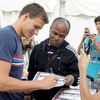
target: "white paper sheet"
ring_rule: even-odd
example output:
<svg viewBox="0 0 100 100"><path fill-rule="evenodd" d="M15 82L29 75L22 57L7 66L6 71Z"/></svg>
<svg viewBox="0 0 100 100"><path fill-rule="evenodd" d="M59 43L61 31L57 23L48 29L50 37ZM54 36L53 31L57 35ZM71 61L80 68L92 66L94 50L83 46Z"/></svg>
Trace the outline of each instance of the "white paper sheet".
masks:
<svg viewBox="0 0 100 100"><path fill-rule="evenodd" d="M50 75L52 73L42 72L37 72L34 78L32 79L35 80L43 80L45 77ZM65 77L57 75L58 77L58 81L55 87L63 86L65 84L64 79L65 81Z"/></svg>

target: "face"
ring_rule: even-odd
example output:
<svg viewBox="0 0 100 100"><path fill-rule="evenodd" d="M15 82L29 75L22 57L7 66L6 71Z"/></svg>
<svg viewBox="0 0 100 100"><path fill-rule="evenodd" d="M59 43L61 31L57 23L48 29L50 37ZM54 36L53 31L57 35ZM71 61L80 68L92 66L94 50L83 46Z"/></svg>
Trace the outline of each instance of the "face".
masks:
<svg viewBox="0 0 100 100"><path fill-rule="evenodd" d="M69 27L65 26L67 25L62 24L58 23L60 24L55 23L57 24L52 25L50 29L49 39L49 43L53 46L58 47L62 44L69 31Z"/></svg>
<svg viewBox="0 0 100 100"><path fill-rule="evenodd" d="M97 31L98 31L99 34L100 32L100 21L99 21L95 23Z"/></svg>
<svg viewBox="0 0 100 100"><path fill-rule="evenodd" d="M29 16L26 16L24 19L22 26L22 33L21 31L22 35L23 36L27 38L29 38L33 36L33 35L37 35L40 29L42 29L42 28L44 24L43 20L37 17L37 18L30 19Z"/></svg>

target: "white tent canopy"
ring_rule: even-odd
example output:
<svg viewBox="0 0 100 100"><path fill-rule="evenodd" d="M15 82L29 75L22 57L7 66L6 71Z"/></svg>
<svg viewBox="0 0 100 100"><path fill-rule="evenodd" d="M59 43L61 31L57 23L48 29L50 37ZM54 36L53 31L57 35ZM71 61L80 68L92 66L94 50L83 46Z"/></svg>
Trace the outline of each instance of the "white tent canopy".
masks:
<svg viewBox="0 0 100 100"><path fill-rule="evenodd" d="M0 0L0 16L1 22L0 20L1 24L1 28L2 27L13 22L18 16L19 13L23 7L27 4L32 3L32 2L37 3L43 6L47 13L49 14L50 12L50 14L53 13L55 8L58 3L58 0L54 0L56 1L54 3L53 0Z"/></svg>
<svg viewBox="0 0 100 100"><path fill-rule="evenodd" d="M53 12L55 7L57 3L57 0L55 0L55 2L52 1L54 0L0 0L0 10L8 12L15 11L20 11L25 5L33 2L38 3L43 6L46 11L46 12L51 13ZM52 7L51 8L51 6L52 6Z"/></svg>
<svg viewBox="0 0 100 100"><path fill-rule="evenodd" d="M54 19L55 18L61 16L66 18L70 21L71 25L71 29L69 34L67 38L66 38L68 42L70 42L74 48L75 46L76 50L78 46L83 34L84 28L85 27L90 27L90 31L93 33L96 33L95 25L93 19L94 21L95 16L96 16L100 15L100 1L98 0L0 0L0 26L3 27L9 24L12 24L17 18L20 11L26 4L31 3L33 2L38 3L43 6L47 13L49 18L50 23L49 24L44 26L42 30L40 31L41 35L40 33L38 36L34 38L39 42L43 40L48 37L49 32L49 28L51 23ZM41 36L42 33L42 37Z"/></svg>
<svg viewBox="0 0 100 100"><path fill-rule="evenodd" d="M66 0L65 5L65 14L68 15L78 15L83 14L89 16L96 16L100 14L100 1L98 0Z"/></svg>

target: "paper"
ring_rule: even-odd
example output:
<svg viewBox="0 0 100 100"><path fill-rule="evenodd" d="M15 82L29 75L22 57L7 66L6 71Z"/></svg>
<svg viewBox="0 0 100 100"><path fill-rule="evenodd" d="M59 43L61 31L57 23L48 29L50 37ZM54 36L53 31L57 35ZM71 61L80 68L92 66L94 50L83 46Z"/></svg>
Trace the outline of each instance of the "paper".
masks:
<svg viewBox="0 0 100 100"><path fill-rule="evenodd" d="M76 89L63 89L65 88L62 89L56 94L52 100L81 100L80 97L80 91Z"/></svg>
<svg viewBox="0 0 100 100"><path fill-rule="evenodd" d="M61 76L58 76L58 81L56 85L56 87L63 86L65 83L64 79L65 81L65 77Z"/></svg>
<svg viewBox="0 0 100 100"><path fill-rule="evenodd" d="M33 79L34 80L43 80L45 77L50 75L52 73L44 72L37 72ZM65 81L65 77L57 75L58 77L58 81L55 87L63 86L65 84L64 79Z"/></svg>
<svg viewBox="0 0 100 100"><path fill-rule="evenodd" d="M81 100L80 95L80 91L79 87L77 88L71 88L69 89L63 88L57 93L56 94L53 98L52 100ZM90 89L91 94L93 94L97 91L95 89Z"/></svg>

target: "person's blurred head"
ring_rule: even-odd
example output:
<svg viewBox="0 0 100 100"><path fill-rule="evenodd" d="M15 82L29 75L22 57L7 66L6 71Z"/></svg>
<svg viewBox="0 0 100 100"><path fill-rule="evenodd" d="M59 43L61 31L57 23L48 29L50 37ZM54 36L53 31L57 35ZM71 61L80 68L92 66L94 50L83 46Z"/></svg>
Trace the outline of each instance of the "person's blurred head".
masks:
<svg viewBox="0 0 100 100"><path fill-rule="evenodd" d="M100 32L100 16L97 16L94 20L96 27L97 30L99 34Z"/></svg>
<svg viewBox="0 0 100 100"><path fill-rule="evenodd" d="M30 48L31 50L31 41L33 41L29 38L23 37L21 37L22 44L22 48L23 52L27 52Z"/></svg>
<svg viewBox="0 0 100 100"><path fill-rule="evenodd" d="M49 41L50 45L57 47L59 47L61 45L68 34L70 29L70 23L67 19L60 17L59 17L55 19L52 24L50 28Z"/></svg>
<svg viewBox="0 0 100 100"><path fill-rule="evenodd" d="M27 38L31 37L33 34L37 35L39 31L44 25L44 24L48 23L48 18L46 13L43 7L38 4L34 3L30 4L29 4L24 7L20 13L19 16L20 21L18 21L22 24L20 25L21 27L21 36L23 36Z"/></svg>

